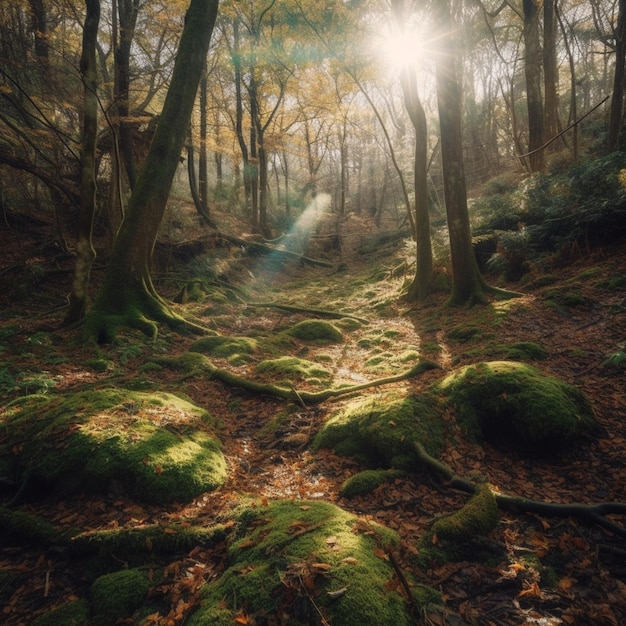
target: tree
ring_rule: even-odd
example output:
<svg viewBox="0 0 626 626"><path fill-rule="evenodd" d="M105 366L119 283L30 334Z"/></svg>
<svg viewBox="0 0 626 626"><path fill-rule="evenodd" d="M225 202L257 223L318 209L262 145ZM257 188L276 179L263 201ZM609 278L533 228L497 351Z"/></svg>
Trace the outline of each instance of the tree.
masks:
<svg viewBox="0 0 626 626"><path fill-rule="evenodd" d="M76 248L77 255L68 312L64 324L73 324L85 316L87 291L92 263L96 256L92 241L92 235L96 204L96 171L95 167L98 111L96 46L100 16L100 0L86 0L86 16L83 31L82 53L80 67L84 85L84 110L81 155L80 205L78 223L78 234Z"/></svg>
<svg viewBox="0 0 626 626"><path fill-rule="evenodd" d="M524 36L525 47L524 66L526 85L529 137L528 146L530 167L532 172L542 171L544 164L544 153L542 148L544 133L544 118L543 101L541 88L542 64L541 44L539 30L539 13L537 0L523 0Z"/></svg>
<svg viewBox="0 0 626 626"><path fill-rule="evenodd" d="M624 94L626 67L626 0L619 0L619 8L617 24L615 31L615 64L613 84L613 89L610 109L608 135L607 147L609 152L615 151L620 145L620 135L622 127L622 123L624 103Z"/></svg>
<svg viewBox="0 0 626 626"><path fill-rule="evenodd" d="M462 98L460 81L458 75L458 53L455 32L450 12L449 0L442 0L433 4L438 30L437 52L435 57L436 69L436 85L440 128L444 194L449 235L452 269L452 293L448 304L455 305L483 303L486 299L485 292L487 287L481 277L473 251L468 210L463 157L462 134Z"/></svg>
<svg viewBox="0 0 626 626"><path fill-rule="evenodd" d="M101 342L111 340L118 325L127 324L153 336L157 333L157 321L177 328L188 327L197 331L201 329L177 315L155 290L151 276L151 258L159 227L162 220L172 180L176 171L187 134L198 87L204 66L218 10L218 0L191 0L186 16L172 77L154 137L130 198L128 209L115 242L104 282L86 324L87 333Z"/></svg>
<svg viewBox="0 0 626 626"><path fill-rule="evenodd" d="M414 165L415 213L415 234L417 253L416 273L407 293L407 300L423 302L431 292L433 276L433 264L428 201L428 183L427 179L428 165L427 151L428 147L428 139L426 117L419 95L414 67L409 58L401 70L401 83L406 109L415 131ZM392 10L397 29L401 37L406 36L405 29L408 16L404 0L392 0Z"/></svg>

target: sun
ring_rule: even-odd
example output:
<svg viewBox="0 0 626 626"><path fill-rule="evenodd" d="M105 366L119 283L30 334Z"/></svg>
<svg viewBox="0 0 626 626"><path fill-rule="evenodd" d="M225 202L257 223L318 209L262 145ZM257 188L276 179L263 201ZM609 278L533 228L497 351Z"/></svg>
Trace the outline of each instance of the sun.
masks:
<svg viewBox="0 0 626 626"><path fill-rule="evenodd" d="M379 42L379 56L383 65L393 71L400 71L407 68L416 67L422 63L425 57L424 36L417 28L408 28L402 33L398 33L396 29L386 32Z"/></svg>

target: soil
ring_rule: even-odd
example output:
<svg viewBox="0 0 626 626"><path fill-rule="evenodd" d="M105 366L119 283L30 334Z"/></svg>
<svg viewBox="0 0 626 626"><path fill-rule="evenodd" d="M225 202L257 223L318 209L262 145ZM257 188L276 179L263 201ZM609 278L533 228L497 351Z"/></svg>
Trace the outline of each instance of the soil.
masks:
<svg viewBox="0 0 626 626"><path fill-rule="evenodd" d="M419 470L366 495L347 500L339 495L342 482L364 467L331 451L313 451L309 443L323 420L346 401L341 399L286 412L283 400L255 396L198 375L181 382L180 374L166 369L151 377L140 368L154 354L182 354L194 340L163 329L154 343L130 331L98 353L115 363L115 373L95 371L84 364L97 353L94 345L81 345L77 329L61 329L72 262L45 238L46 231L24 233L4 228L0 237L3 253L0 329L20 327L1 355L14 374L14 384L2 387L2 403L34 391L52 393L108 385L140 387L148 378L165 391L182 392L220 420L219 436L230 467L225 486L185 504L146 507L116 493L92 498L82 494L27 494L15 506L58 525L87 530L172 522L211 526L239 501L251 495L265 501L276 498L325 500L399 531L403 548L395 557L406 576L443 592L447 613L427 613L425 624L520 624L595 624L612 626L626 623L626 552L623 538L575 519L505 513L485 542L505 557L486 564L466 561L419 569L414 565L418 542L438 517L458 510L469 498ZM241 301L190 303L179 307L223 335L256 336L312 316L266 307L247 307L244 298L343 311L370 320L339 346L300 346L301 356L314 360L322 352L338 383L358 383L380 377L366 362L372 354L372 337L378 337L377 350L392 359L411 346L446 370L477 361L507 357L507 346L517 341L534 342L544 347L548 357L532 364L581 388L593 403L602 431L597 440L553 457L531 457L454 437L440 458L460 476L488 482L502 492L554 503L626 501L626 370L624 364L606 365L607 358L618 353L626 338L626 248L579 251L567 260L547 259L519 284L505 286L521 291L521 298L468 309L445 308L445 294L436 294L424 307L408 306L399 297L406 276L396 274L403 250L387 247L363 256L354 249L342 251L333 269L304 267L295 262L267 267L267 259L244 259L234 250L222 250L220 280L238 284ZM0 542L0 572L12 572L20 582L1 612L5 626L29 625L34 617L71 599L88 597L89 584L79 565L57 548ZM215 579L223 568L224 547L168 556L153 566L163 568L167 581L151 590L162 606L149 624L181 624L198 603L202 585ZM396 385L418 393L444 374L435 370ZM157 278L159 290L173 299L179 287L169 273ZM246 373L246 366L214 358L216 365ZM7 504L14 491L0 491L0 504ZM101 277L101 268L94 268L94 289ZM449 431L459 435L450 415ZM617 288L610 280L623 277ZM361 393L381 393L375 388Z"/></svg>

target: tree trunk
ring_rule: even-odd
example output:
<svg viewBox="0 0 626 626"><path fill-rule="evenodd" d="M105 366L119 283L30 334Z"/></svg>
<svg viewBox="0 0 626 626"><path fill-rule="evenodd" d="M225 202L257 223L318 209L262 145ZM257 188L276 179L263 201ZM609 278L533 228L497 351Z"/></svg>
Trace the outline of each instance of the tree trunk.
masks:
<svg viewBox="0 0 626 626"><path fill-rule="evenodd" d="M615 65L612 96L610 110L607 145L609 153L617 150L620 145L620 140L623 112L625 78L626 64L626 0L619 0L619 8L617 28L615 32Z"/></svg>
<svg viewBox="0 0 626 626"><path fill-rule="evenodd" d="M96 204L96 175L95 170L98 110L96 46L100 16L100 0L86 0L86 16L83 30L82 51L80 67L84 88L84 107L81 154L81 173L80 208L78 221L77 256L67 316L64 321L64 325L71 325L81 320L85 316L88 284L92 264L96 256L92 241L92 235Z"/></svg>
<svg viewBox="0 0 626 626"><path fill-rule="evenodd" d="M130 198L128 210L116 239L106 276L87 324L87 333L101 342L112 340L117 326L124 324L137 328L149 335L156 336L157 322L161 321L173 327L194 326L175 314L156 292L151 279L151 261L153 249L165 209L171 185L185 140L218 9L218 0L191 0L186 16L172 77L154 137Z"/></svg>
<svg viewBox="0 0 626 626"><path fill-rule="evenodd" d="M544 154L542 149L544 128L541 84L542 68L541 57L542 59L539 31L539 16L537 0L523 0L524 20L524 35L525 51L524 64L526 84L529 137L528 146L530 169L534 172L542 171L544 166Z"/></svg>
<svg viewBox="0 0 626 626"><path fill-rule="evenodd" d="M455 32L450 15L449 0L441 0L435 3L439 34L436 58L436 86L440 126L443 179L447 221L449 231L452 271L452 292L449 304L456 305L481 303L485 301L484 284L480 275L472 247L466 192L462 142L462 97L458 72L458 55Z"/></svg>
<svg viewBox="0 0 626 626"><path fill-rule="evenodd" d="M415 276L408 290L407 299L411 301L423 302L431 292L433 277L433 266L428 199L427 175L428 169L428 138L426 116L418 92L415 71L411 66L407 65L402 70L401 83L404 99L404 103L415 132L414 165L415 211L415 231L417 263ZM404 0L393 0L392 7L396 26L401 34L408 20L408 17Z"/></svg>
<svg viewBox="0 0 626 626"><path fill-rule="evenodd" d="M544 127L545 140L548 141L557 135L559 131L558 106L558 73L556 51L556 34L557 30L556 9L556 0L544 0L544 36L543 57L544 79ZM556 142L550 145L556 148Z"/></svg>
<svg viewBox="0 0 626 626"><path fill-rule="evenodd" d="M114 93L119 119L119 135L122 159L127 176L131 191L136 182L136 171L133 147L132 126L129 120L130 112L129 98L130 90L130 55L139 9L139 0L117 0L119 20L119 41L115 41L115 78Z"/></svg>

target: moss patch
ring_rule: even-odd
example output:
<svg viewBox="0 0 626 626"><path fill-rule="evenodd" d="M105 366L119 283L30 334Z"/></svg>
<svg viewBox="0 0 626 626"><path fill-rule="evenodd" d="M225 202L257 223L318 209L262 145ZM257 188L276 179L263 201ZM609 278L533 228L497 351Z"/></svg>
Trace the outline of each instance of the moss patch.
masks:
<svg viewBox="0 0 626 626"><path fill-rule="evenodd" d="M331 415L315 438L314 446L318 448L331 448L340 454L354 457L372 465L408 469L416 463L416 457L413 448L413 442L420 441L431 455L437 456L442 446L443 432L439 414L429 396L405 396L391 391L372 398L360 399L352 402L339 411Z"/></svg>
<svg viewBox="0 0 626 626"><path fill-rule="evenodd" d="M262 361L256 367L258 373L274 378L282 379L278 381L272 380L277 384L287 384L302 381L312 384L321 384L331 379L332 375L330 371L322 366L311 361L295 357L285 356L279 358Z"/></svg>
<svg viewBox="0 0 626 626"><path fill-rule="evenodd" d="M249 337L228 337L218 335L205 337L194 341L190 348L191 351L209 355L213 357L222 358L230 357L234 355L249 354L255 351L258 346L257 340Z"/></svg>
<svg viewBox="0 0 626 626"><path fill-rule="evenodd" d="M321 343L339 343L343 341L343 334L336 326L326 321L320 320L304 320L284 331L284 335L290 336L300 340Z"/></svg>
<svg viewBox="0 0 626 626"><path fill-rule="evenodd" d="M550 451L564 446L581 436L589 434L595 427L596 423L591 405L582 392L575 387L555 378L545 375L537 369L526 364L510 361L492 361L464 367L453 372L437 385L455 409L462 424L475 436L482 436L488 440L528 449Z"/></svg>
<svg viewBox="0 0 626 626"><path fill-rule="evenodd" d="M290 624L319 623L321 613L329 623L350 626L373 624L380 626L407 626L412 623L406 603L388 584L394 577L393 569L385 558L385 547L397 545L397 535L389 530L361 519L331 504L311 501L277 501L265 507L249 508L243 511L237 519L240 527L239 538L229 547L229 566L219 580L206 588L204 606L189 619L188 626L231 625L237 616L245 616L253 623L269 623L285 614L292 616Z"/></svg>
<svg viewBox="0 0 626 626"><path fill-rule="evenodd" d="M397 470L365 470L352 476L343 483L340 492L342 496L349 498L370 493L384 483L403 476L404 472Z"/></svg>
<svg viewBox="0 0 626 626"><path fill-rule="evenodd" d="M32 626L83 626L89 622L90 612L89 603L85 600L76 600L78 601L69 602L60 606L55 609L37 617L32 622Z"/></svg>
<svg viewBox="0 0 626 626"><path fill-rule="evenodd" d="M29 473L31 482L64 492L86 489L95 492L122 489L139 500L151 502L185 501L222 484L226 476L226 465L218 442L210 432L210 414L185 400L167 393L148 393L117 389L109 389L57 396L37 395L15 401L0 412L0 428L7 434L0 446L0 456L9 459L15 475Z"/></svg>
<svg viewBox="0 0 626 626"><path fill-rule="evenodd" d="M143 572L135 569L124 570L104 575L96 579L92 585L91 590L92 607L98 623L107 624L115 623L117 619L129 616L142 605L147 595L150 585L148 578Z"/></svg>
<svg viewBox="0 0 626 626"><path fill-rule="evenodd" d="M468 503L455 513L438 519L433 525L430 531L420 540L420 554L422 558L433 559L440 561L455 561L480 557L480 550L473 544L472 539L478 536L484 536L496 527L499 517L499 513L495 497L488 485L482 484L477 490Z"/></svg>

